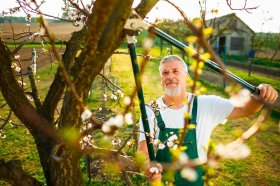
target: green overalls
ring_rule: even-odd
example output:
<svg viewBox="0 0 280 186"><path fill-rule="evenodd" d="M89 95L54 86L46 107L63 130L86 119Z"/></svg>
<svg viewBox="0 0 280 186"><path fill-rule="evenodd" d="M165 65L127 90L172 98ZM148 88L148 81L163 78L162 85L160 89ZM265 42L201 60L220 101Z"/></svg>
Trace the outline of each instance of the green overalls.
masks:
<svg viewBox="0 0 280 186"><path fill-rule="evenodd" d="M174 173L172 178L171 179L167 172L162 172L162 182L164 183L168 182L172 182L177 186L203 186L205 181L201 178L204 174L204 170L200 167L196 167L196 171L198 175L198 179L194 182L191 182L181 177L180 172L181 171L177 171L174 179ZM196 137L196 131L195 127L192 129L188 129L187 133L184 140L183 146L187 146L186 152L189 158L192 159L198 158L197 146ZM167 140L170 136L170 132L172 132L178 136L179 136L179 130L181 129L166 128L159 111L156 114L156 115L158 126L160 129L159 136L159 140L163 142ZM159 163L162 162L171 162L171 155L168 147L163 148L165 149L159 149L156 154L156 159ZM196 126L197 106L197 97L195 96L193 101L192 116L190 122L190 124L192 124Z"/></svg>

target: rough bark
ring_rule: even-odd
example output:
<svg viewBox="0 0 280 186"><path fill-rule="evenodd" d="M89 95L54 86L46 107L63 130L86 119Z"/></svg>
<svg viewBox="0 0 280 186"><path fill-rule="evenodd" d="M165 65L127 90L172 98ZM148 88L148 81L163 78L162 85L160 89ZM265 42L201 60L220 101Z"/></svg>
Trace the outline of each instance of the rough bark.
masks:
<svg viewBox="0 0 280 186"><path fill-rule="evenodd" d="M6 181L12 185L16 186L20 185L21 186L41 186L41 184L35 179L26 173L23 169L19 160L12 160L8 162L3 161L5 160L0 160L0 179Z"/></svg>
<svg viewBox="0 0 280 186"><path fill-rule="evenodd" d="M11 67L11 63L13 60L11 53L1 39L0 44L0 88L3 96L13 112L18 118L30 131L35 140L47 185L85 185L81 172L79 161L82 154L76 151L75 147L78 143L78 141L73 142L76 144L70 144L62 140L58 135L57 130L54 126L54 118L55 110L64 93L66 85L58 70L48 93L42 105L38 108L34 107L25 96L23 89L19 86L14 73ZM62 57L62 61L69 76L73 77L73 83L77 93L80 98L85 103L92 83L114 51L121 45L125 38L123 31L123 27L130 14L133 0L96 0L94 7L93 12L89 19L86 29L73 33L72 37L67 43L66 50ZM66 92L64 96L64 100L61 112L59 131L63 131L65 128L70 129L74 132L78 130L82 124L80 116L82 112L73 96L70 92ZM143 18L158 1L156 0L143 0L137 8ZM76 59L76 54L80 47L81 41L85 41L85 47L80 56ZM58 162L50 156L54 154L59 157L67 157L64 161ZM14 180L8 179L12 182Z"/></svg>

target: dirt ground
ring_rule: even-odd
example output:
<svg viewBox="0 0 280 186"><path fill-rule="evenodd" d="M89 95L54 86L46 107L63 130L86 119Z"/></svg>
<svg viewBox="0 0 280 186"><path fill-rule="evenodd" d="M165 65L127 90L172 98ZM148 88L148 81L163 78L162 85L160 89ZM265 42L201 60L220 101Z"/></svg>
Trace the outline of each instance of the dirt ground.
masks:
<svg viewBox="0 0 280 186"><path fill-rule="evenodd" d="M15 23L9 24L11 23L3 23L2 26L3 38L12 38L12 31L16 34L15 37L19 39L22 35L23 33L32 32L39 32L39 25L36 23L31 23L30 26L30 31L26 23ZM51 34L54 34L57 39L62 40L67 40L71 37L71 33L82 29L82 26L75 27L70 23L48 23L49 30Z"/></svg>

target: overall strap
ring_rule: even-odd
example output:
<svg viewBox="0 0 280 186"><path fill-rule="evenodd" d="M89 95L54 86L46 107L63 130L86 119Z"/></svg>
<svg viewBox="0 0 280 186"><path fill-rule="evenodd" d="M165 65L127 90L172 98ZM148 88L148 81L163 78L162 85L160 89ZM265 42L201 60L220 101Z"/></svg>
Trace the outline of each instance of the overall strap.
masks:
<svg viewBox="0 0 280 186"><path fill-rule="evenodd" d="M165 124L162 118L159 110L156 110L155 115L156 115L157 123L158 126L160 130L164 131L165 127Z"/></svg>
<svg viewBox="0 0 280 186"><path fill-rule="evenodd" d="M191 124L195 125L198 123L196 122L197 116L197 96L194 96L193 104L192 109L191 120L190 118L189 124Z"/></svg>
<svg viewBox="0 0 280 186"><path fill-rule="evenodd" d="M197 116L197 96L194 96L193 104L192 108L192 112L191 116L192 116L189 122L191 124L197 125L195 124L197 124L196 120ZM165 127L165 124L162 118L159 110L156 110L155 112L157 123L158 126L161 131L164 131Z"/></svg>

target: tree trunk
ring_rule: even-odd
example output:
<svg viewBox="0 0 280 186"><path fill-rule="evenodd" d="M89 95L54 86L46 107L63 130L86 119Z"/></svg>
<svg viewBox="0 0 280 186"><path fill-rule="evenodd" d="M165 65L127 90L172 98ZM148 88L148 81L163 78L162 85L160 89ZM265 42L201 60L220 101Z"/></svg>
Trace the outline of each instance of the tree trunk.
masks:
<svg viewBox="0 0 280 186"><path fill-rule="evenodd" d="M274 53L270 59L271 63L273 61L278 52L278 50L275 50Z"/></svg>
<svg viewBox="0 0 280 186"><path fill-rule="evenodd" d="M12 110L18 118L30 131L35 140L40 158L47 185L52 186L85 185L79 163L82 155L78 152L79 142L73 133L77 135L82 124L81 117L82 111L71 92L67 91L64 93L66 85L60 74L59 68L54 80L42 105L40 108L35 108L26 97L24 93L23 88L19 86L11 66L14 57L1 39L0 44L0 88L3 96ZM94 4L93 12L87 23L87 28L73 34L66 46L66 50L62 58L63 64L75 87L75 91L85 105L86 100L93 81L104 66L107 60L112 54L121 44L125 37L123 30L124 25L131 12L131 7L134 0L97 0ZM136 9L141 17L145 16L157 2L159 0L142 0ZM60 116L59 128L54 127L54 116L57 105L63 94L64 98ZM82 51L80 56L76 58L76 54L84 38L85 43L85 47ZM68 135L62 135L66 131Z"/></svg>

